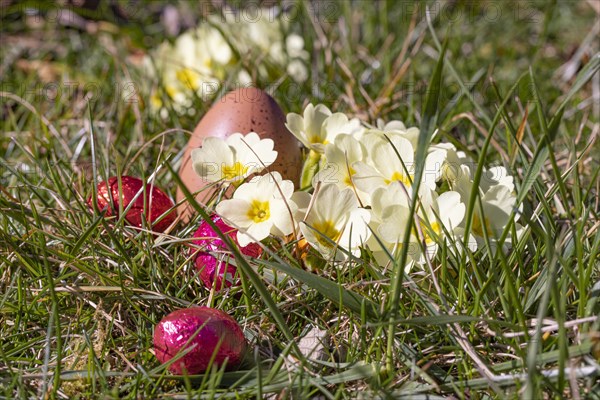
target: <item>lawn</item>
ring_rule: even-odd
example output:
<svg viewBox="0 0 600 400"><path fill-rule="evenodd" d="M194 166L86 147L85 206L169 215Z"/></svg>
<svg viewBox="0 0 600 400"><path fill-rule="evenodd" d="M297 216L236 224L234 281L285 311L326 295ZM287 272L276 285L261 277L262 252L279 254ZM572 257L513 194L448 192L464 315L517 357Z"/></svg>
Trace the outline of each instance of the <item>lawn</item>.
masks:
<svg viewBox="0 0 600 400"><path fill-rule="evenodd" d="M18 2L0 0L0 398L253 398L286 399L405 398L409 399L550 398L600 399L600 144L600 1L323 1L273 2L284 14L239 1L101 2ZM415 165L424 166L427 146L445 143L472 160L472 178L477 184L492 170L512 175L510 218L495 232L481 216L491 200L475 189L462 200L464 240L442 231L430 236L433 224L420 220L418 199L383 215L391 220L406 211L408 229L402 229L394 251L385 251L386 231L370 225L371 244L344 251L341 241L335 257L322 252L337 240L311 240L311 230L264 238L260 257L242 255L234 242L226 248L236 254L239 284L222 290L204 285L190 250L194 231L219 206L197 204L191 221L179 220L160 234L144 223L140 228L88 205L100 182L112 176L132 175L154 185L175 200L181 183L178 173L191 132L210 108L243 81L270 93L285 113L302 114L308 104L320 104L372 128L393 120L420 129L415 139ZM205 373L175 375L155 358L154 327L170 312L193 306L212 306L236 319L248 344L241 363L232 369L213 364ZM175 77L160 72L183 33L199 25L221 38L214 57ZM430 257L413 256L408 245L413 236L437 249ZM255 32L258 15L278 22L272 37ZM314 193L312 172L305 168L305 192ZM454 187L438 180L431 189L440 193ZM468 246L469 232L481 234L476 246ZM358 209L377 215L376 201ZM218 69L224 46L232 52ZM308 164L317 151L303 151ZM272 52L277 44L287 51Z"/></svg>

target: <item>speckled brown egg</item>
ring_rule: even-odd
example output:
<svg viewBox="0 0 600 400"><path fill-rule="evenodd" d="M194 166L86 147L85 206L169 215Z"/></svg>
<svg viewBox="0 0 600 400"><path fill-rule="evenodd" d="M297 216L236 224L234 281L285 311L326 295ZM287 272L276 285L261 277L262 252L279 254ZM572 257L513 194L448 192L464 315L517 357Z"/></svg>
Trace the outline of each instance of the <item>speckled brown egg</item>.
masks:
<svg viewBox="0 0 600 400"><path fill-rule="evenodd" d="M186 150L183 156L179 174L183 182L190 192L196 194L196 199L200 204L204 204L214 195L215 185L199 177L193 170L190 155L192 150L201 146L204 138L211 136L226 138L235 132L245 134L255 131L262 139L271 138L274 142L274 149L279 153L276 162L269 167L270 171L279 171L283 178L291 180L297 186L302 166L300 143L285 126L285 117L281 109L274 99L268 93L256 88L240 88L227 94L213 105L200 121L188 143ZM184 221L189 219L193 212L193 208L186 201L177 209ZM180 188L177 193L177 203L186 198Z"/></svg>
<svg viewBox="0 0 600 400"><path fill-rule="evenodd" d="M169 370L175 374L199 374L205 372L211 363L218 367L227 362L227 370L237 367L243 359L247 346L243 332L237 322L227 314L222 311L207 307L193 307L174 311L162 319L155 328L153 340L156 358L162 363L166 363L176 356L181 356L169 366Z"/></svg>

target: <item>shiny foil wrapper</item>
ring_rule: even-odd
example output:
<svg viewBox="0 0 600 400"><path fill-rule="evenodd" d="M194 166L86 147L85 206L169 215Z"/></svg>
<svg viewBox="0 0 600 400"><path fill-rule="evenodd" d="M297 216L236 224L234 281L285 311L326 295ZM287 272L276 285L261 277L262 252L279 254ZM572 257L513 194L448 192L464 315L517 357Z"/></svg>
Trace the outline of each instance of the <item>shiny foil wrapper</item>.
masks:
<svg viewBox="0 0 600 400"><path fill-rule="evenodd" d="M178 215L173 211L163 217L160 222L154 223L158 218L174 206L173 201L163 192L159 188L146 185L146 192L139 195L132 206L126 214L125 218L130 225L140 228L143 226L142 221L144 210L144 202L146 202L147 208L147 222L155 232L164 232L175 220ZM144 182L140 179L128 176L121 176L121 190L122 196L120 196L118 178L112 177L100 183L97 188L97 208L101 211L106 209L106 216L118 216L119 212L119 204L122 204L122 210L126 209L140 190L143 190ZM88 205L93 209L92 198L88 199Z"/></svg>
<svg viewBox="0 0 600 400"><path fill-rule="evenodd" d="M207 307L194 307L175 311L163 318L155 328L154 337L155 354L160 363L165 363L185 350L189 351L168 368L173 374L199 374L206 371L213 354L215 354L213 365L220 366L226 362L228 370L237 367L242 360L246 351L246 340L240 327L234 319L222 311Z"/></svg>
<svg viewBox="0 0 600 400"><path fill-rule="evenodd" d="M197 254L194 261L195 266L204 285L208 288L214 287L218 290L229 287L235 284L239 284L239 279L236 279L236 267L230 264L234 261L234 258L223 241L219 238L217 234L206 221L203 221L193 236L197 239L192 242L197 247L191 250ZM212 215L211 218L219 230L230 237L234 243L238 244L236 236L237 230L228 225L217 215ZM252 257L259 257L263 251L257 243L252 243L244 247L240 247L242 254Z"/></svg>

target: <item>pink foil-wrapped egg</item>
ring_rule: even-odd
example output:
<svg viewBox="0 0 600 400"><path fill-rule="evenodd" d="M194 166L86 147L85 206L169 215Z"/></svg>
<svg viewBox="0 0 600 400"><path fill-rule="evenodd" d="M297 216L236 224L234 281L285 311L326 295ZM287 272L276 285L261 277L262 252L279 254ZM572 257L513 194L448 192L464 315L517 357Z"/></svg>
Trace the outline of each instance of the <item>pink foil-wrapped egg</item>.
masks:
<svg viewBox="0 0 600 400"><path fill-rule="evenodd" d="M208 288L214 287L219 290L225 287L230 287L240 281L235 281L236 267L231 263L234 259L224 242L219 238L217 234L207 222L203 220L193 237L198 239L191 242L201 249L197 254L194 262L200 277L204 285ZM236 236L237 230L226 224L217 214L211 216L212 220L221 232L228 235L236 244L238 244ZM257 243L252 243L244 247L240 247L242 254L252 257L259 257L262 252L261 248ZM191 251L197 251L196 248Z"/></svg>
<svg viewBox="0 0 600 400"><path fill-rule="evenodd" d="M143 193L139 195L125 217L129 224L140 228L143 226L142 221L144 210L144 200L147 207L146 215L146 220L155 232L164 232L175 220L177 216L173 210L162 218L159 222L155 222L159 217L169 210L173 208L174 204L172 200L163 192L155 186L150 191L151 185L146 185L145 199ZM96 203L99 210L107 209L105 216L118 215L120 202L124 211L140 190L143 190L144 182L137 178L129 176L121 176L121 195L120 197L118 177L111 177L106 181L99 183L97 190L97 199ZM87 202L89 207L93 209L93 200L91 196Z"/></svg>
<svg viewBox="0 0 600 400"><path fill-rule="evenodd" d="M214 354L213 365L220 366L227 361L227 370L238 366L242 360L247 346L242 330L236 321L227 314L219 310L207 307L194 307L175 311L163 318L155 328L154 337L154 348L157 359L162 363L166 363L187 348L188 352L172 364L168 369L175 374L198 374L206 371Z"/></svg>

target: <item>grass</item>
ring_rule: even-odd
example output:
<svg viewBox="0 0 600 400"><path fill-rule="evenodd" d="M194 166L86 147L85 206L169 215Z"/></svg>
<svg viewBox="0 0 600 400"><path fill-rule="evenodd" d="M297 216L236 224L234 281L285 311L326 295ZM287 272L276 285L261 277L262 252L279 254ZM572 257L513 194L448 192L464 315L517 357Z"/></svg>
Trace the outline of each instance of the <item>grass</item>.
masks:
<svg viewBox="0 0 600 400"><path fill-rule="evenodd" d="M156 3L130 8L128 21L117 23L114 10L79 11L95 22L82 30L64 27L52 15L57 9L32 2L44 13L27 15L22 4L3 7L0 55L0 289L0 396L7 398L260 398L275 393L281 398L588 398L599 398L600 265L599 172L598 46L595 40L599 15L594 2L453 2L432 4L436 14L427 25L424 3L384 1L373 4L358 2L323 3L315 22L304 11L290 21L291 29L302 34L312 55L311 80L299 86L286 79L276 83L263 81L286 112L299 112L307 102L322 102L372 123L378 118L404 120L408 126L438 128L435 138L453 142L484 165L504 165L515 175L524 235L515 243L515 227L509 224L504 236L515 244L507 254L489 246L476 253L455 257L443 247L430 267L400 275L365 260L304 270L283 245L259 260L238 259L244 284L225 293L205 290L191 268L186 245L201 217L158 236L91 214L84 202L93 192L93 178L121 174L149 178L173 196L177 188L176 170L190 131L211 103L196 100L195 115L156 116L146 107L143 80L134 66L137 52L157 45L167 35L155 16L164 5ZM178 377L170 375L152 355L153 326L168 312L194 304L212 306L228 312L241 324L252 349L238 372L213 370L202 376ZM325 360L315 364L297 352L296 343L313 326L328 332L331 347ZM479 204L475 195L468 206L472 213ZM443 42L447 46L444 60L440 56ZM178 8L189 9L185 2L174 3ZM440 67L439 83L434 70Z"/></svg>

